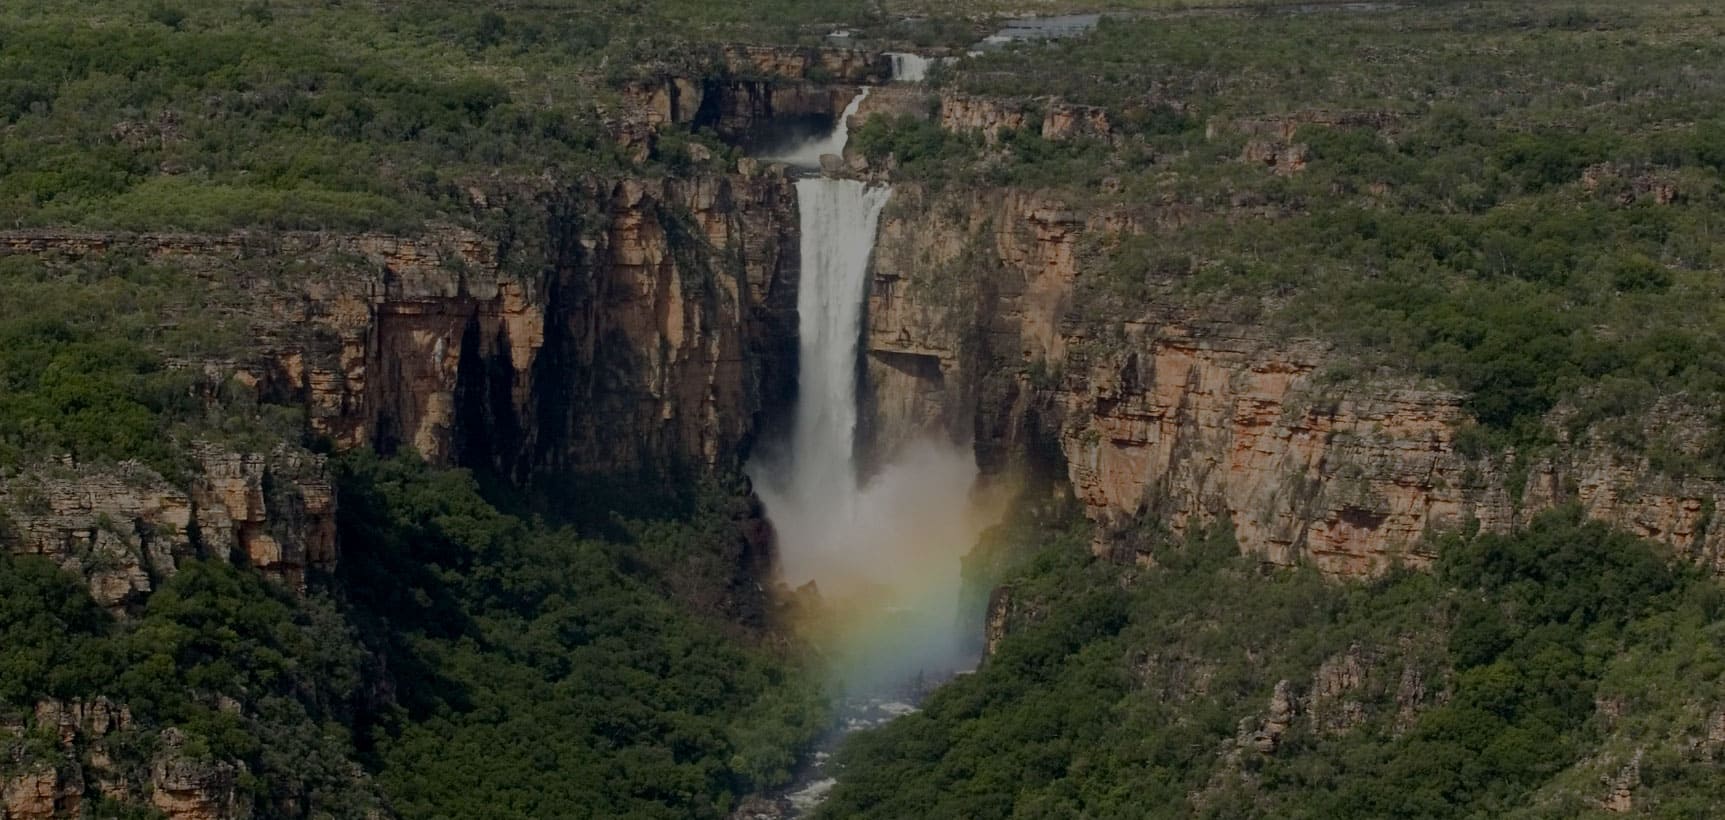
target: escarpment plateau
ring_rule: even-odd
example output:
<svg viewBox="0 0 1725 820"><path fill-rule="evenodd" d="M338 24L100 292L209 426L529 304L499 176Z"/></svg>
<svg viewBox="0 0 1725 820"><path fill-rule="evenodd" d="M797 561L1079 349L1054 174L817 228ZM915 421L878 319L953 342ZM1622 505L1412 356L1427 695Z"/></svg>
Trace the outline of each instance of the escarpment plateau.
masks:
<svg viewBox="0 0 1725 820"><path fill-rule="evenodd" d="M271 233L201 235L16 232L0 237L0 250L62 263L101 254L131 254L192 270L224 321L243 329L250 342L223 360L180 362L205 374L211 395L300 409L311 433L340 447L415 452L433 462L471 466L522 484L568 475L663 476L736 465L769 408L793 388L796 220L791 184L782 178L762 175L580 183L567 190L535 193L522 231L493 238L454 228L414 236ZM307 569L328 569L335 561L331 491L323 459L287 443L250 450L212 443L198 446L189 481L170 482L143 465L58 464L0 479L0 490L17 510L13 551L41 553L88 572L97 598L114 607L149 589L151 576L172 572L172 556L192 551L242 554L248 562L301 584ZM194 322L214 317L168 316L163 321Z"/></svg>
<svg viewBox="0 0 1725 820"><path fill-rule="evenodd" d="M985 472L1044 470L1068 484L1096 526L1093 549L1126 560L1147 560L1131 534L1147 520L1180 532L1226 519L1245 548L1278 565L1308 560L1335 576L1371 575L1394 563L1426 564L1432 535L1475 528L1506 531L1541 509L1576 501L1594 517L1673 546L1703 565L1725 569L1725 531L1710 525L1725 488L1709 478L1664 478L1637 456L1585 435L1539 454L1463 452L1456 433L1471 424L1460 395L1429 383L1382 374L1336 382L1328 376L1339 355L1325 344L1197 306L1175 279L1159 282L1140 303L1108 295L1094 268L1099 249L1128 236L1179 231L1191 218L1182 204L1089 208L1034 189L1004 188L981 194L926 189L902 179L880 228L868 300L861 439L873 464L931 427L974 445ZM255 342L224 361L183 362L258 402L301 408L309 431L339 447L415 451L432 461L476 467L523 485L555 475L632 476L734 468L794 391L796 198L783 170L744 160L740 174L580 181L564 187L471 193L476 211L511 227L491 235L450 227L411 236L278 232L217 235L14 232L0 236L0 251L65 260L113 252L170 260L192 271ZM103 602L116 606L146 588L163 556L200 548L186 532L295 582L334 561L328 482L319 458L293 448L238 453L208 444L198 480L176 490L132 467L63 466L89 478L9 477L3 490L24 509L18 550L55 555L70 567L107 553L128 556L91 578ZM1049 100L1030 103L887 85L865 100L854 125L881 114L908 114L987 139L1038 120L1044 139L1112 138L1106 111ZM881 80L885 58L869 52L733 48L720 52L712 75L842 106L852 83ZM715 98L740 99L665 70L665 85L633 89L654 127L686 125ZM1239 120L1219 129L1285 144L1309 121L1387 127L1382 116L1327 114ZM93 481L159 487L78 500L70 489ZM770 106L738 119L741 128L778 115Z"/></svg>
<svg viewBox="0 0 1725 820"><path fill-rule="evenodd" d="M1097 248L1131 234L1179 231L1185 219L1179 207L1083 211L1037 191L933 193L901 185L883 220L870 293L865 403L872 407L870 446L889 451L930 421L975 444L986 470L1048 469L1068 484L1096 527L1093 549L1123 560L1149 560L1134 542L1146 521L1181 533L1223 520L1232 523L1242 547L1277 565L1307 561L1338 577L1374 574L1397 562L1421 567L1431 561L1431 535L1468 530L1507 531L1544 509L1574 501L1592 517L1666 544L1715 571L1725 567L1725 535L1709 525L1725 487L1708 478L1667 478L1648 468L1647 460L1586 435L1534 456L1470 454L1456 434L1472 422L1456 392L1389 374L1337 381L1326 375L1339 354L1315 340L1283 338L1266 325L1199 308L1170 280L1157 285L1143 301L1110 297L1093 267Z"/></svg>

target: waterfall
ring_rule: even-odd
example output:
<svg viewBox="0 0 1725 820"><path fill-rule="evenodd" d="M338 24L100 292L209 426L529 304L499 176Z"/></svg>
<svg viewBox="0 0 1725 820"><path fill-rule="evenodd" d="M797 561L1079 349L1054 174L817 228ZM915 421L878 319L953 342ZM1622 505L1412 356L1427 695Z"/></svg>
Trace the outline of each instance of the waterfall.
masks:
<svg viewBox="0 0 1725 820"><path fill-rule="evenodd" d="M892 457L867 483L860 480L855 455L858 408L857 388L870 264L882 211L892 196L891 188L848 179L809 177L796 182L800 222L799 351L798 395L789 437L778 451L765 447L746 467L776 534L779 578L795 588L813 582L825 606L825 633L836 645L846 686L888 688L923 675L937 679L966 666L971 628L960 615L961 559L990 520L971 500L977 470L971 450L937 435ZM850 104L832 132L794 149L789 156L810 157L842 152L847 136L846 120L868 94L866 88Z"/></svg>
<svg viewBox="0 0 1725 820"><path fill-rule="evenodd" d="M782 539L828 550L820 531L853 526L858 484L852 450L857 420L856 375L868 266L880 212L892 194L886 186L871 188L856 180L809 178L796 182L801 230L802 275L798 296L800 347L799 392L793 425L791 459L786 495L766 501ZM841 558L798 551L782 554L783 570L788 579L797 583L813 579L814 567Z"/></svg>
<svg viewBox="0 0 1725 820"><path fill-rule="evenodd" d="M932 63L931 59L914 53L896 52L887 52L891 62L892 76L893 81L917 83L922 82L926 79L927 70Z"/></svg>
<svg viewBox="0 0 1725 820"><path fill-rule="evenodd" d="M806 168L819 168L822 155L827 154L842 156L848 137L849 120L857 111L870 92L870 88L865 85L847 105L837 119L833 130L823 137L807 141L794 146L783 154L767 157L768 159Z"/></svg>

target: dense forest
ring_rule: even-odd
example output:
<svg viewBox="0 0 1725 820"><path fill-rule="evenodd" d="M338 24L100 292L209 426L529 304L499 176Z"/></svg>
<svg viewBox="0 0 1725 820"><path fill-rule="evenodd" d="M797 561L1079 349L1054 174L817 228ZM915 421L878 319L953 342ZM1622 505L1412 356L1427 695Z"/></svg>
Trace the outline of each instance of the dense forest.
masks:
<svg viewBox="0 0 1725 820"><path fill-rule="evenodd" d="M148 765L158 732L174 726L185 757L238 763L240 798L271 816L368 817L385 804L403 816L526 817L717 817L741 795L784 781L801 750L828 724L819 682L800 659L677 607L645 563L671 549L683 561L736 535L719 491L675 523L635 522L636 539L610 544L497 511L463 472L433 470L416 461L356 457L342 465L342 537L351 557L309 597L298 597L222 559L187 562L135 615L119 622L97 606L77 581L42 558L0 556L0 694L7 709L29 709L43 697L73 699L99 694L129 707L131 728L104 738L111 777ZM23 736L10 764L25 767L58 757L54 735ZM356 760L376 775L356 776Z"/></svg>
<svg viewBox="0 0 1725 820"><path fill-rule="evenodd" d="M843 750L838 787L823 817L1313 817L1579 816L1599 808L1599 796L1634 758L1642 794L1665 817L1706 816L1717 800L1719 743L1706 737L1725 648L1718 622L1725 599L1715 581L1674 565L1658 548L1579 520L1575 509L1539 517L1524 533L1445 538L1436 572L1399 571L1373 581L1336 585L1308 569L1273 569L1241 556L1226 528L1160 542L1154 569L1128 569L1086 557L1060 520L1022 519L992 535L993 559L1023 566L1008 582L1015 623L980 671L942 688L915 714L857 738Z"/></svg>

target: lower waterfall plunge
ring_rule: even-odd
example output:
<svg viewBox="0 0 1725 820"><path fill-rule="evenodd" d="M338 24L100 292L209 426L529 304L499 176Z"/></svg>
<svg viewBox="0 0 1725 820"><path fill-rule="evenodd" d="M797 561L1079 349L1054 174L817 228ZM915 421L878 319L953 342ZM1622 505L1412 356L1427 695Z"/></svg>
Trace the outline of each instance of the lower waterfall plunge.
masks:
<svg viewBox="0 0 1725 820"><path fill-rule="evenodd" d="M916 680L940 679L973 664L980 613L961 613L961 557L973 547L982 528L991 522L971 499L977 472L972 452L936 435L903 450L866 482L860 480L854 452L858 417L857 380L869 267L880 213L892 195L890 189L853 180L816 177L797 181L802 268L798 301L800 345L799 390L788 448L756 457L747 468L777 535L780 577L795 588L813 582L829 615L819 630L836 651L844 684L854 692L902 687ZM819 142L822 151L843 150L845 123L842 117L833 136ZM852 112L867 90L846 111Z"/></svg>

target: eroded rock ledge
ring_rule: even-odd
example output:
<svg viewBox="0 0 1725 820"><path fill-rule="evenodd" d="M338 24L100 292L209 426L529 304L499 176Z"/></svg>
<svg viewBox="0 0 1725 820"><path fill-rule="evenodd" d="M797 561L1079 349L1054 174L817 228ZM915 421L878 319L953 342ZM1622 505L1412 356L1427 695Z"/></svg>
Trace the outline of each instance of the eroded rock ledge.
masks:
<svg viewBox="0 0 1725 820"><path fill-rule="evenodd" d="M259 403L303 407L309 432L340 447L417 452L431 461L487 469L521 484L558 475L663 475L736 466L769 407L783 406L794 387L796 215L790 180L766 176L597 181L536 193L525 205L543 215L544 232L493 239L452 227L417 236L311 233L113 234L43 231L0 233L0 253L36 255L51 262L119 251L174 265L209 293L207 316L163 318L225 321L256 341L218 361L178 362ZM259 451L197 443L194 474L176 484L140 465L46 464L0 479L0 505L14 510L8 550L45 555L86 575L99 601L118 610L143 596L187 554L234 556L301 586L309 569L328 569L336 559L333 500L324 459L287 444Z"/></svg>
<svg viewBox="0 0 1725 820"><path fill-rule="evenodd" d="M891 451L928 423L942 425L957 439L974 441L988 470L1044 466L1064 477L1096 526L1094 550L1126 561L1147 560L1129 536L1139 521L1157 521L1176 532L1226 519L1235 526L1242 547L1280 565L1306 561L1337 577L1371 575L1399 562L1419 566L1431 561L1431 535L1467 529L1507 530L1540 510L1575 501L1592 517L1666 544L1717 572L1725 572L1725 529L1709 526L1725 490L1715 479L1662 477L1644 459L1586 439L1517 465L1514 453L1468 457L1457 449L1455 431L1470 421L1458 394L1424 383L1382 377L1334 385L1323 378L1335 354L1317 341L1277 338L1261 326L1215 318L1181 305L1174 288L1123 311L1084 305L1086 282L1081 241L1104 241L1128 232L1180 229L1178 209L1078 214L1057 200L1021 191L937 196L901 184L883 221L870 294L866 400L874 411L869 440L877 452Z"/></svg>

